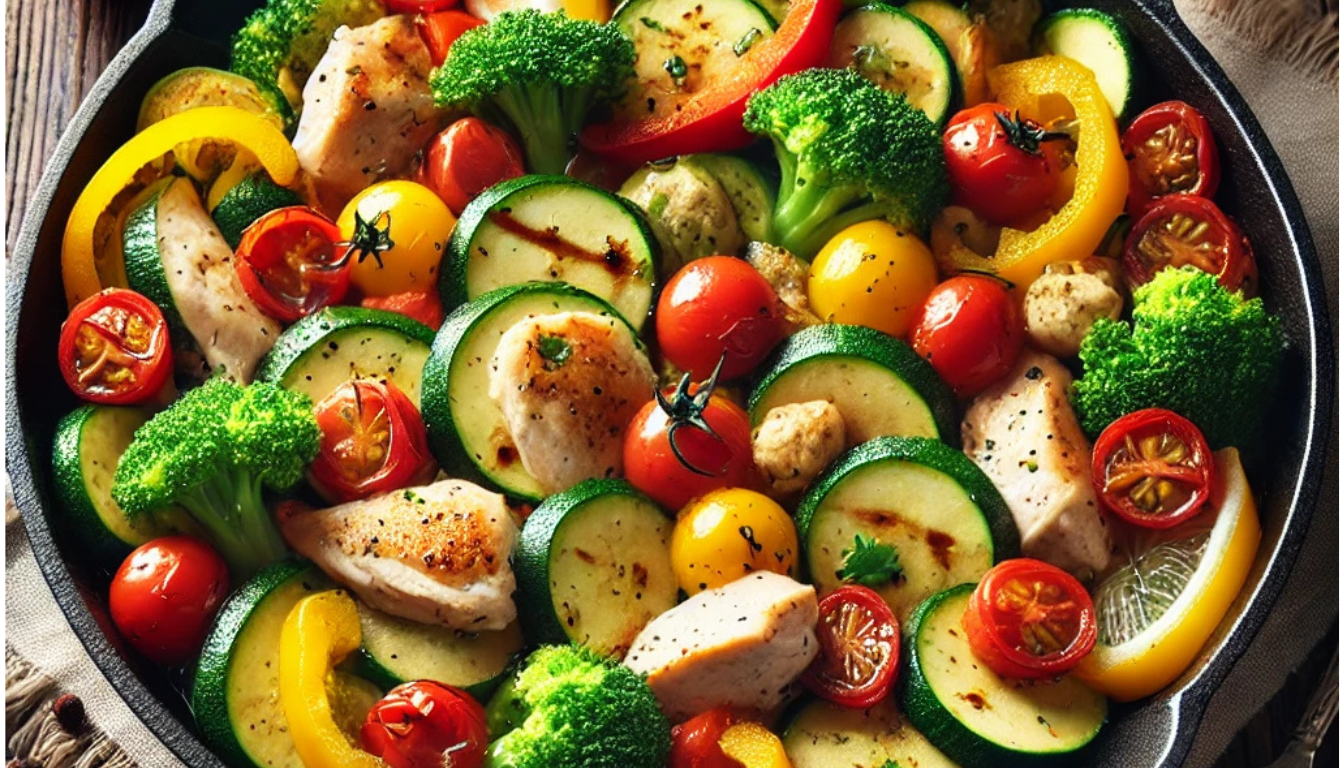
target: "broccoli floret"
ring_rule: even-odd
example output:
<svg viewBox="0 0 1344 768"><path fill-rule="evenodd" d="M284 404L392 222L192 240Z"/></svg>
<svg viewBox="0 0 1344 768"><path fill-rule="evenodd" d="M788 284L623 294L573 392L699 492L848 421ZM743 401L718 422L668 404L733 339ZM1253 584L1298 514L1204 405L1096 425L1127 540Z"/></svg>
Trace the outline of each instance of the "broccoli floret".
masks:
<svg viewBox="0 0 1344 768"><path fill-rule="evenodd" d="M267 4L253 13L233 38L230 69L269 89L279 92L296 111L302 107L302 90L313 69L324 54L335 30L342 25L356 27L372 23L387 13L380 0L268 0Z"/></svg>
<svg viewBox="0 0 1344 768"><path fill-rule="evenodd" d="M430 81L436 103L441 107L469 110L488 120L514 129L522 142L529 170L535 173L562 174L573 153L574 138L592 107L616 100L633 74L634 45L616 26L571 19L559 11L545 14L533 9L500 14L492 23L467 31L453 45L444 64L432 74Z"/></svg>
<svg viewBox="0 0 1344 768"><path fill-rule="evenodd" d="M266 382L241 386L223 379L213 379L189 392L140 428L118 463L111 495L129 518L176 505L185 509L204 528L238 577L243 577L286 555L285 545L262 499L262 485L282 491L297 483L318 451L321 434L312 411L313 403L307 396Z"/></svg>
<svg viewBox="0 0 1344 768"><path fill-rule="evenodd" d="M852 70L815 69L784 77L749 99L743 123L748 131L768 136L774 143L782 174L773 225L773 242L808 260L833 236L846 227L865 220L884 219L901 228L922 234L947 197L948 184L940 133L924 113L901 96L880 89Z"/></svg>
<svg viewBox="0 0 1344 768"><path fill-rule="evenodd" d="M534 652L510 683L497 692L486 709L493 740L482 768L664 768L670 748L670 727L648 685L636 673L582 646L545 646Z"/></svg>
<svg viewBox="0 0 1344 768"><path fill-rule="evenodd" d="M1079 353L1085 374L1074 384L1073 403L1085 432L1094 437L1116 419L1143 408L1162 407L1180 414L1199 426L1213 450L1233 445L1245 452L1253 448L1258 432L1258 418L1272 394L1284 345L1277 318L1268 314L1259 298L1249 300L1220 286L1215 277L1193 267L1164 270L1134 293L1133 324L1101 318L1085 336Z"/></svg>

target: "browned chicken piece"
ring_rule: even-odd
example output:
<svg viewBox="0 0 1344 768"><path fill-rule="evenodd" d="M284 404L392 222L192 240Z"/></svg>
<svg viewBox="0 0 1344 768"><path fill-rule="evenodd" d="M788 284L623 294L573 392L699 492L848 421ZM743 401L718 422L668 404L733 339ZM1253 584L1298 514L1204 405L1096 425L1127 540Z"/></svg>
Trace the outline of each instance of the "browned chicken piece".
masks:
<svg viewBox="0 0 1344 768"><path fill-rule="evenodd" d="M767 281L774 289L783 307L787 333L793 333L802 328L823 322L811 311L806 289L809 269L808 264L785 249L770 244L753 241L747 245L746 259Z"/></svg>
<svg viewBox="0 0 1344 768"><path fill-rule="evenodd" d="M575 312L535 317L520 321L502 336L491 365L490 396L499 406L522 463L548 495L565 489L584 479L621 476L624 431L641 407L651 399L656 379L645 353L637 348L632 334L619 318L584 312Z"/></svg>
<svg viewBox="0 0 1344 768"><path fill-rule="evenodd" d="M356 193L380 180L408 177L414 172L417 155L439 130L444 114L434 105L428 78L433 68L429 53L410 15L393 15L361 28L340 27L303 90L303 108L293 143L301 167L312 180L322 210L334 217Z"/></svg>
<svg viewBox="0 0 1344 768"><path fill-rule="evenodd" d="M319 510L286 506L277 514L282 534L291 547L321 567L329 576L378 610L414 621L468 631L504 629L517 617L512 597L516 583L509 561L519 530L502 496L465 481L450 479Z"/></svg>
<svg viewBox="0 0 1344 768"><path fill-rule="evenodd" d="M1111 553L1111 539L1093 489L1091 471L1091 450L1067 397L1072 379L1062 364L1048 355L1030 350L1022 355L1011 373L975 399L967 411L962 427L964 452L986 473L1009 506L1021 535L1022 553L1084 576L1105 569Z"/></svg>
<svg viewBox="0 0 1344 768"><path fill-rule="evenodd" d="M785 497L800 492L845 450L846 438L843 416L833 404L824 400L788 404L769 409L761 423L752 433L752 447L754 461L775 495Z"/></svg>

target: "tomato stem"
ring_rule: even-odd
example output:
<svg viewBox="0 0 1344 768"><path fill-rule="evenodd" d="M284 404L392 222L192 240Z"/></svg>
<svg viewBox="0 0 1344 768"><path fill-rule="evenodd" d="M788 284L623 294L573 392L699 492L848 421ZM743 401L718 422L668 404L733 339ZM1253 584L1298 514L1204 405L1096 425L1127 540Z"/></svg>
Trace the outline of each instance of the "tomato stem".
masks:
<svg viewBox="0 0 1344 768"><path fill-rule="evenodd" d="M722 467L716 472L709 472L698 467L687 459L681 451L676 438L677 434L681 429L689 427L699 429L721 443L723 439L704 418L704 411L710 401L727 354L725 350L710 377L694 395L690 394L691 373L684 373L670 399L664 396L660 390L655 389L655 397L660 407L669 418L668 441L674 456L681 465L694 474L707 477L713 477L722 472Z"/></svg>

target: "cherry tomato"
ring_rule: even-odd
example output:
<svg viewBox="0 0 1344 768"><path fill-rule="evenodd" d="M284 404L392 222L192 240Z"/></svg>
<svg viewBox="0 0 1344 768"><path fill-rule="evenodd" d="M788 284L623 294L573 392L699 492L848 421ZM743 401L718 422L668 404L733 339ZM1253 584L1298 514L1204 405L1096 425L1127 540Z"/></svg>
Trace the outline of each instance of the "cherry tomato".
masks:
<svg viewBox="0 0 1344 768"><path fill-rule="evenodd" d="M185 664L197 656L216 613L228 593L229 579L227 563L212 547L194 537L176 535L155 539L137 548L125 559L112 580L109 596L109 611L118 630L135 649L157 663L170 666Z"/></svg>
<svg viewBox="0 0 1344 768"><path fill-rule="evenodd" d="M489 741L485 712L482 706L463 690L426 680L397 685L371 708L360 731L360 744L365 751L382 758L391 768L477 768L482 765Z"/></svg>
<svg viewBox="0 0 1344 768"><path fill-rule="evenodd" d="M1170 195L1157 201L1133 227L1126 241L1124 259L1126 279L1132 289L1149 282L1160 269L1191 265L1216 276L1220 284L1232 291L1240 290L1249 296L1257 291L1258 271L1249 242L1234 223L1210 199L1192 195Z"/></svg>
<svg viewBox="0 0 1344 768"><path fill-rule="evenodd" d="M1122 137L1122 148L1128 163L1130 182L1128 213L1134 219L1141 217L1155 201L1166 195L1190 195L1213 197L1221 181L1217 146L1207 121L1199 111L1184 102L1168 101L1149 108L1135 117Z"/></svg>
<svg viewBox="0 0 1344 768"><path fill-rule="evenodd" d="M668 510L679 510L692 499L719 488L751 485L756 482L748 415L733 402L712 392L712 384L692 395L688 374L677 389L669 389L645 405L636 415L626 434L623 446L623 464L626 480Z"/></svg>
<svg viewBox="0 0 1344 768"><path fill-rule="evenodd" d="M246 293L262 312L282 322L291 323L325 306L338 303L344 298L350 282L350 266L345 257L347 247L336 245L343 239L335 223L311 209L301 205L273 210L258 219L244 231L234 258L235 270Z"/></svg>
<svg viewBox="0 0 1344 768"><path fill-rule="evenodd" d="M670 362L701 380L710 376L722 359L721 377L732 379L751 372L771 351L783 334L782 310L776 293L764 277L745 261L727 256L713 256L694 260L677 272L662 290L655 317L658 342L662 352Z"/></svg>
<svg viewBox="0 0 1344 768"><path fill-rule="evenodd" d="M436 66L442 66L453 44L462 34L471 29L486 24L484 20L460 10L447 10L418 16L416 20L421 36L429 50L432 62Z"/></svg>
<svg viewBox="0 0 1344 768"><path fill-rule="evenodd" d="M723 586L752 572L766 571L793 576L798 550L797 532L791 517L781 506L761 493L741 488L726 488L710 492L688 503L681 511L674 527L671 544L671 559L680 587L689 595Z"/></svg>
<svg viewBox="0 0 1344 768"><path fill-rule="evenodd" d="M638 168L625 165L614 158L597 155L581 146L565 170L565 175L611 192L615 194Z"/></svg>
<svg viewBox="0 0 1344 768"><path fill-rule="evenodd" d="M938 282L937 267L930 249L914 235L903 231L884 221L876 220L850 226L831 238L812 261L807 284L808 298L812 311L828 322L863 325L900 338L906 335L921 304Z"/></svg>
<svg viewBox="0 0 1344 768"><path fill-rule="evenodd" d="M1093 483L1098 497L1106 507L1126 521L1145 528L1166 529L1183 522L1199 512L1208 498L1214 481L1213 455L1201 431L1187 419L1169 410L1153 408L1134 412L1116 420L1100 434L1093 450Z"/></svg>
<svg viewBox="0 0 1344 768"><path fill-rule="evenodd" d="M899 625L891 609L878 593L863 585L845 585L820 600L817 632L819 651L801 681L817 695L839 705L852 708L867 708L877 703L890 692L898 666L900 637Z"/></svg>
<svg viewBox="0 0 1344 768"><path fill-rule="evenodd" d="M351 243L351 281L364 295L384 297L413 290L431 290L436 288L438 269L456 219L445 203L429 188L411 181L388 181L375 184L358 193L346 206L337 221L343 239Z"/></svg>
<svg viewBox="0 0 1344 768"><path fill-rule="evenodd" d="M69 388L82 399L101 404L124 405L143 402L158 395L168 381L173 368L173 358L167 325L162 312L152 301L132 290L109 288L85 299L75 306L62 326L58 344L58 356L61 372Z"/></svg>
<svg viewBox="0 0 1344 768"><path fill-rule="evenodd" d="M1062 135L1050 133L1033 121L1016 116L1004 104L982 103L959 112L952 117L944 133L943 144L948 175L951 183L953 204L967 208L989 223L999 226L1012 226L1043 210L1060 182L1060 170L1055 145Z"/></svg>
<svg viewBox="0 0 1344 768"><path fill-rule="evenodd" d="M1079 663L1094 647L1098 632L1094 607L1090 595L1076 578L1059 568L1038 560L1022 558L1001 562L986 573L972 594L962 624L974 654L995 672L1004 677L1041 679L1063 675Z"/></svg>
<svg viewBox="0 0 1344 768"><path fill-rule="evenodd" d="M960 397L970 397L985 389L1010 370L1025 344L1025 329L1021 310L1008 288L996 279L978 275L958 275L938 285L928 297L915 321L910 342L915 351L927 360Z"/></svg>
<svg viewBox="0 0 1344 768"><path fill-rule="evenodd" d="M668 762L669 768L741 768L741 764L724 754L718 743L724 732L739 720L733 713L725 709L714 709L702 713L672 728L672 746Z"/></svg>
<svg viewBox="0 0 1344 768"><path fill-rule="evenodd" d="M437 330L443 322L444 313L439 292L435 289L410 291L383 297L366 296L359 302L362 307L385 310L402 314Z"/></svg>
<svg viewBox="0 0 1344 768"><path fill-rule="evenodd" d="M460 0L385 0L384 4L389 14L416 14L421 13L428 14L450 8L457 4Z"/></svg>
<svg viewBox="0 0 1344 768"><path fill-rule="evenodd" d="M478 118L468 117L454 122L430 143L421 170L421 182L438 194L455 216L459 216L474 197L494 184L524 175L522 152L508 134Z"/></svg>
<svg viewBox="0 0 1344 768"><path fill-rule="evenodd" d="M314 486L328 501L341 502L359 499L428 481L435 473L435 464L428 449L426 429L415 404L390 381L360 379L343 383L316 406L315 415L323 434L319 452L310 468L310 476Z"/></svg>

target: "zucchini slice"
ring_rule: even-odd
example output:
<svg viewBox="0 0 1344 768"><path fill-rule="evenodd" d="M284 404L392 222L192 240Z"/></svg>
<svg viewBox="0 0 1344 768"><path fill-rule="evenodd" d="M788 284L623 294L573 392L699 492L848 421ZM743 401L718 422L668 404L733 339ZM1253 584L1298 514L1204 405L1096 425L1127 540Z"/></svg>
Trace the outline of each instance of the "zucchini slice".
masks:
<svg viewBox="0 0 1344 768"><path fill-rule="evenodd" d="M472 633L414 622L380 612L360 602L359 609L363 643L354 665L357 674L386 689L410 681L428 679L465 690L479 701L487 701L515 659L524 649L523 635L516 622L503 630Z"/></svg>
<svg viewBox="0 0 1344 768"><path fill-rule="evenodd" d="M943 41L931 27L912 14L887 5L873 4L851 11L838 24L833 38L829 64L833 68L852 68L883 89L905 95L911 104L924 112L936 126L943 126L957 100L958 82L952 57Z"/></svg>
<svg viewBox="0 0 1344 768"><path fill-rule="evenodd" d="M789 337L762 367L765 372L757 381L747 402L752 425L758 426L772 407L824 399L834 404L844 418L848 445L852 446L883 435L940 437L950 444L960 444L953 395L931 366L905 343L879 331L861 326L826 324L808 327Z"/></svg>
<svg viewBox="0 0 1344 768"><path fill-rule="evenodd" d="M293 191L275 184L264 171L256 171L247 175L223 193L217 204L211 210L211 216L230 247L237 250L244 230L259 218L269 212L284 207L302 205L302 199ZM222 175L216 186L225 181ZM211 195L216 193L213 185Z"/></svg>
<svg viewBox="0 0 1344 768"><path fill-rule="evenodd" d="M767 242L772 222L776 199L775 186L769 183L755 164L738 156L718 153L707 153L683 156L681 160L698 166L715 178L727 194L737 216L739 225L743 233L749 240Z"/></svg>
<svg viewBox="0 0 1344 768"><path fill-rule="evenodd" d="M275 91L265 90L252 80L232 72L206 67L189 67L172 72L152 85L142 101L135 131L140 132L150 125L173 115L193 108L207 106L233 106L264 117L278 129L284 131L293 114L289 104Z"/></svg>
<svg viewBox="0 0 1344 768"><path fill-rule="evenodd" d="M977 580L997 562L1019 554L1019 536L1010 511L990 480L960 451L930 438L876 438L845 454L813 484L800 503L795 515L806 568L822 596L840 587L846 551L854 548L856 535L895 547L902 572L893 583L874 587L902 622L922 600L951 586Z"/></svg>
<svg viewBox="0 0 1344 768"><path fill-rule="evenodd" d="M955 764L940 752L900 714L892 697L887 697L868 709L842 707L823 700L810 700L795 711L782 736L783 746L794 768L884 768L890 764L923 768L958 768Z"/></svg>
<svg viewBox="0 0 1344 768"><path fill-rule="evenodd" d="M544 493L538 481L528 473L518 458L500 410L489 396L490 362L502 336L517 323L530 317L567 312L588 312L620 319L621 315L609 304L590 293L561 282L532 282L496 290L457 308L443 321L423 370L421 408L429 436L431 450L445 471L451 476L488 484L518 499L538 501Z"/></svg>
<svg viewBox="0 0 1344 768"><path fill-rule="evenodd" d="M574 643L587 646L604 655L622 658L646 623L677 605L677 585L669 550L673 524L659 506L622 480L584 480L569 490L548 497L525 521L515 562L521 616L532 643Z"/></svg>
<svg viewBox="0 0 1344 768"><path fill-rule="evenodd" d="M388 379L416 403L420 403L422 370L434 338L434 330L397 312L349 306L334 306L324 308L300 320L286 330L258 367L256 378L307 394L316 404L347 380L362 378Z"/></svg>
<svg viewBox="0 0 1344 768"><path fill-rule="evenodd" d="M975 584L963 584L934 595L918 607L907 626L903 656L907 667L902 678L903 709L909 719L932 743L963 768L1011 768L1050 765L1078 765L1087 763L1075 753L1091 742L1107 719L1107 699L1072 676L1040 681L1011 680L1000 677L975 659L960 623Z"/></svg>
<svg viewBox="0 0 1344 768"><path fill-rule="evenodd" d="M566 177L533 175L507 181L486 190L467 207L451 235L446 266L441 270L439 288L446 312L495 289L535 281L561 281L589 292L611 304L638 331L652 309L660 249L641 209L624 199L593 186Z"/></svg>
<svg viewBox="0 0 1344 768"><path fill-rule="evenodd" d="M1117 120L1127 115L1133 100L1136 60L1133 44L1124 25L1115 17L1095 9L1080 8L1059 11L1041 21L1037 34L1037 50L1042 53L1064 56L1082 64L1093 72Z"/></svg>

